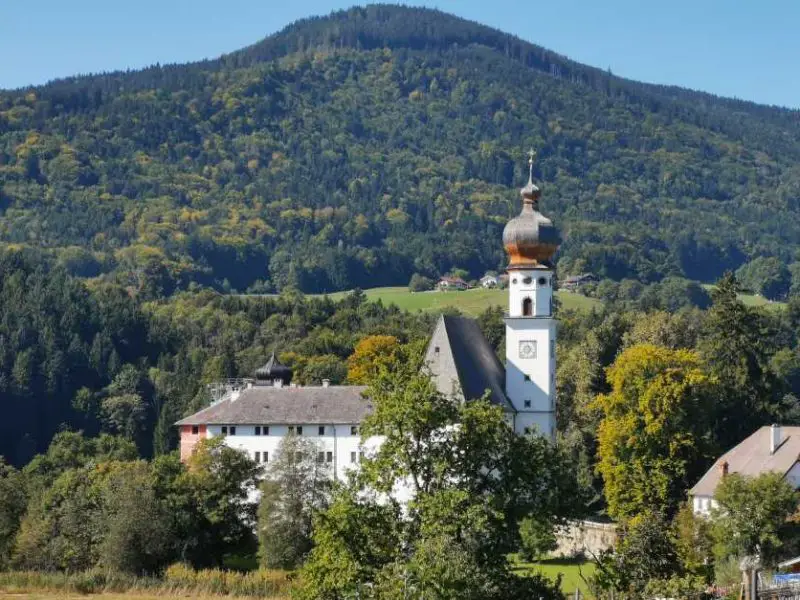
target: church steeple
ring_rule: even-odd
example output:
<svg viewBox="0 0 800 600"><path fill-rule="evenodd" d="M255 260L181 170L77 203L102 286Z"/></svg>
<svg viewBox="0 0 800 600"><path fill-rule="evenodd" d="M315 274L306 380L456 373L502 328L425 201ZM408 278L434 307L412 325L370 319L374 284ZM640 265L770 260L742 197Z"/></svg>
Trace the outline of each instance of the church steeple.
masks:
<svg viewBox="0 0 800 600"><path fill-rule="evenodd" d="M552 438L555 434L555 348L556 324L552 311L554 277L552 259L561 241L558 231L549 219L539 212L540 189L533 181L533 166L535 153L532 149L529 153L529 180L521 190L522 206L520 214L508 222L503 233L503 243L509 258L509 307L506 319L506 394L516 409L515 428L518 433L539 433Z"/></svg>

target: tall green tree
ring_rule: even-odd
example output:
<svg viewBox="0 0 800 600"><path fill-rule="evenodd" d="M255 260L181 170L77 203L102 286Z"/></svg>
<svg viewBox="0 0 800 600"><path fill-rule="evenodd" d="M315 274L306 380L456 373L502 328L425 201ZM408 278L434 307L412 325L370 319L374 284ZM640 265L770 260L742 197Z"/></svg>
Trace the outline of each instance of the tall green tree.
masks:
<svg viewBox="0 0 800 600"><path fill-rule="evenodd" d="M597 396L594 404L602 416L598 431L598 471L602 474L609 515L622 521L653 510L662 511L669 516L676 511L687 489L703 471L714 449L709 431L710 424L703 417L711 412L715 395L714 381L706 373L699 355L689 350L671 350L650 345L640 345L626 349L607 371L611 392Z"/></svg>
<svg viewBox="0 0 800 600"><path fill-rule="evenodd" d="M561 452L540 436L517 436L507 423L502 409L482 400L463 404L439 393L422 367L420 348L401 347L395 364L382 368L370 385L368 394L374 409L361 428L365 440L379 435L383 441L362 464L357 478L334 497L331 507L315 520L314 547L302 571L306 597L334 598L378 588L389 597L448 597L521 598L536 594L552 598L558 594L544 579L516 577L505 556L519 546L519 522L529 515L551 522L579 513L582 496ZM447 546L454 560L449 565L442 552Z"/></svg>
<svg viewBox="0 0 800 600"><path fill-rule="evenodd" d="M774 565L783 547L797 541L800 534L796 524L788 519L797 509L800 496L780 473L766 473L754 478L732 473L722 478L714 494L718 507L712 512L715 553L718 559L724 559L730 556L740 557L758 555L766 565Z"/></svg>
<svg viewBox="0 0 800 600"><path fill-rule="evenodd" d="M258 512L259 555L261 564L269 568L295 569L312 548L312 515L328 506L332 476L328 463L319 458L320 447L312 440L291 434L282 439L274 456L267 467L264 481L260 484L261 496Z"/></svg>

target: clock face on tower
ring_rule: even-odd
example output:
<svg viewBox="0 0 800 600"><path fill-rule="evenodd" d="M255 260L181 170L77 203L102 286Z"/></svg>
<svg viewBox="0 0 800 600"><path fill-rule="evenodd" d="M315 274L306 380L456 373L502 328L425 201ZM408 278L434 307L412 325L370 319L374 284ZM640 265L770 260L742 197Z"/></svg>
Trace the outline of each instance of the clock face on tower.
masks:
<svg viewBox="0 0 800 600"><path fill-rule="evenodd" d="M536 358L536 341L530 340L523 340L519 342L519 357L525 359Z"/></svg>

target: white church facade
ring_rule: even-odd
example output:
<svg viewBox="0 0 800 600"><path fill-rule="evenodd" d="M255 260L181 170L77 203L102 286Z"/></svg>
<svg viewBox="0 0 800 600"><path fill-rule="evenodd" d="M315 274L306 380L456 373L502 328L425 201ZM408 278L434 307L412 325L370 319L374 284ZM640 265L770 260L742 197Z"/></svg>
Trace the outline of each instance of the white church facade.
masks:
<svg viewBox="0 0 800 600"><path fill-rule="evenodd" d="M505 318L506 341L505 364L501 363L475 320L467 317L442 315L432 333L425 360L439 391L468 402L488 395L489 401L502 407L515 431L520 434L539 434L554 440L556 428L556 320L553 313L554 272L552 258L560 242L558 231L537 209L541 190L533 183L531 155L529 181L522 191L522 211L504 228L503 241L508 257L508 308ZM200 439L224 436L227 444L245 452L258 463L268 463L275 455L281 440L290 432L314 439L318 444L318 461L329 463L337 480L349 469L356 468L361 458L380 440L367 440L362 447L360 424L372 409L364 386L298 386L293 384L291 370L281 364L273 354L268 363L255 373L255 378L227 391L223 397L206 408L178 422L182 460L187 460Z"/></svg>

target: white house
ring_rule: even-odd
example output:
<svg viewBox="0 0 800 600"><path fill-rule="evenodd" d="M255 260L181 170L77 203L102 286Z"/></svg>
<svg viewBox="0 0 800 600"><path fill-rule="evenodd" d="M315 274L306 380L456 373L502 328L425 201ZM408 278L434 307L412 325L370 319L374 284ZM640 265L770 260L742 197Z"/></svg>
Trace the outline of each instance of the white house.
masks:
<svg viewBox="0 0 800 600"><path fill-rule="evenodd" d="M523 203L520 215L508 222L503 234L503 243L508 254L509 302L506 320L506 361L502 364L473 318L442 316L437 323L426 353L426 361L439 390L468 402L483 397L488 390L490 401L502 407L518 434L540 434L552 439L555 434L555 411L556 323L552 311L554 271L551 260L560 242L558 231L538 210L539 188L532 182L532 159L528 184L521 191ZM292 372L273 355L268 363L256 372L255 379L228 388L223 397L208 407L179 421L182 460L187 459L200 439L224 435L227 444L247 452L256 462L267 463L274 457L280 441L289 431L314 438L319 444L319 459L331 464L334 476L338 477L358 464L363 453L380 440L366 440L367 448L362 448L359 425L372 408L363 386L296 386L291 383Z"/></svg>
<svg viewBox="0 0 800 600"><path fill-rule="evenodd" d="M787 426L773 425L761 427L746 439L720 457L715 463L689 491L694 513L698 515L709 515L712 509L717 506L714 496L718 484L729 472L753 477L769 472L779 473L795 488L800 488L800 426Z"/></svg>
<svg viewBox="0 0 800 600"><path fill-rule="evenodd" d="M499 284L499 280L497 276L487 274L480 279L480 283L483 288L496 288Z"/></svg>

